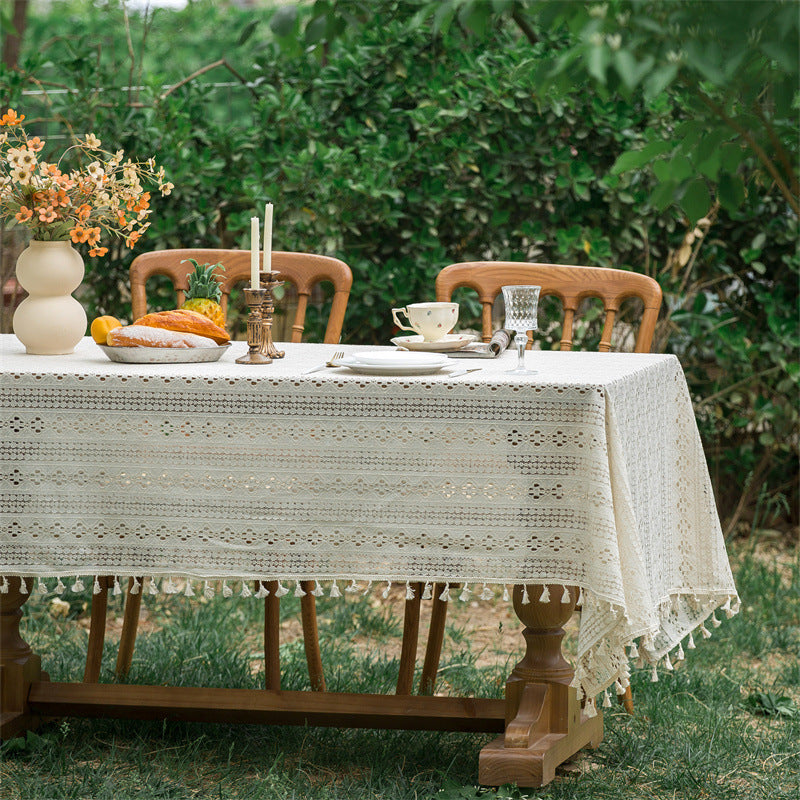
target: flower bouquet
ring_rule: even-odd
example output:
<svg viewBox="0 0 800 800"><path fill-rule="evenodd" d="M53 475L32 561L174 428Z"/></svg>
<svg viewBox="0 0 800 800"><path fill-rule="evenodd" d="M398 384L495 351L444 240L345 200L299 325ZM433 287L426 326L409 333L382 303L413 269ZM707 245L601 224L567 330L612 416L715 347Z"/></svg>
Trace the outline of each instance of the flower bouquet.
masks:
<svg viewBox="0 0 800 800"><path fill-rule="evenodd" d="M168 195L174 186L165 180L163 167L156 167L154 158L139 163L126 158L122 149L113 154L101 149L101 142L92 132L68 147L56 163L38 159L46 143L37 136L29 136L21 124L25 117L10 109L0 117L0 218L9 225L23 224L37 241L67 241L89 244L89 256L104 256L108 249L100 243L106 234L124 237L127 246L132 247L149 226L150 195L142 183L150 181L156 184L162 195ZM67 153L90 162L86 166L68 170L60 167Z"/></svg>
<svg viewBox="0 0 800 800"><path fill-rule="evenodd" d="M46 143L39 137L29 135L22 126L24 116L9 108L0 118L0 219L4 224L24 226L31 234L31 242L18 258L16 268L17 280L29 294L18 307L13 318L13 330L30 354L70 354L86 332L86 313L71 293L80 285L84 272L83 260L72 244L88 244L90 256L103 256L109 251L102 241L109 235L122 237L127 247L132 247L149 226L150 194L144 184L155 184L163 195L169 194L174 185L165 180L163 167L157 167L153 158L143 162L126 159L122 149L112 154L103 150L99 139L92 133L76 139L55 162L39 159ZM66 161L79 165L70 169Z"/></svg>

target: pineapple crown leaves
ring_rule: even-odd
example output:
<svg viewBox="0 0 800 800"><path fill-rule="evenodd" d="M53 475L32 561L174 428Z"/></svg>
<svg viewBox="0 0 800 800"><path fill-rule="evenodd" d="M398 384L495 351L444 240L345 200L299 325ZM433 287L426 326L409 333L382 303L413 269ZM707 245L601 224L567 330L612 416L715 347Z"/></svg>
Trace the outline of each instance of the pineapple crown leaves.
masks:
<svg viewBox="0 0 800 800"><path fill-rule="evenodd" d="M218 268L224 272L224 267L221 263L213 264L199 264L195 259L189 258L180 263L190 262L194 268L193 272L187 273L188 287L186 294L186 300L206 298L219 303L221 299L221 288L214 272Z"/></svg>

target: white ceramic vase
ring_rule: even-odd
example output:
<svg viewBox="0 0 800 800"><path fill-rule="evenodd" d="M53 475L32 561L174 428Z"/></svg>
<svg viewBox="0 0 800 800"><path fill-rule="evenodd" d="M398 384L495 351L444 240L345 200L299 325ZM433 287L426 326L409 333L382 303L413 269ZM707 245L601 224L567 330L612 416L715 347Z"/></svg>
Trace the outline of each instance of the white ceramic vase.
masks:
<svg viewBox="0 0 800 800"><path fill-rule="evenodd" d="M17 281L29 294L18 307L13 318L13 331L26 348L27 353L41 355L70 354L86 332L87 322L86 313L81 305L71 294L80 284L84 275L84 264L81 256L68 241L42 241L32 240L29 245L18 257L16 268Z"/></svg>

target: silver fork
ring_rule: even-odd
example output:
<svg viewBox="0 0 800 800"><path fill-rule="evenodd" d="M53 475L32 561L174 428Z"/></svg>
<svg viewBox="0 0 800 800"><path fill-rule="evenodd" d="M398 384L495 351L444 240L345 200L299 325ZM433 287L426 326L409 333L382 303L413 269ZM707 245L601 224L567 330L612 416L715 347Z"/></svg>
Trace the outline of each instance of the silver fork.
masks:
<svg viewBox="0 0 800 800"><path fill-rule="evenodd" d="M338 351L326 362L315 366L306 371L304 374L311 374L329 367L334 367L339 366L338 362L344 357L344 351Z"/></svg>

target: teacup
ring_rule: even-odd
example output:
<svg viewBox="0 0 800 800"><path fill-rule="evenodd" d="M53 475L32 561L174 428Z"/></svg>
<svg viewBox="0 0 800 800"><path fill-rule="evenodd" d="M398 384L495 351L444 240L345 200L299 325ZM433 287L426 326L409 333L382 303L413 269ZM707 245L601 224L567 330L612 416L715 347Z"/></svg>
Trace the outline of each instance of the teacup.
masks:
<svg viewBox="0 0 800 800"><path fill-rule="evenodd" d="M405 307L392 309L392 313L395 324L402 330L411 330L421 335L425 341L435 342L441 339L451 332L458 319L459 308L458 303L448 302L425 302L410 304ZM399 313L405 314L410 325L404 325L398 318Z"/></svg>

